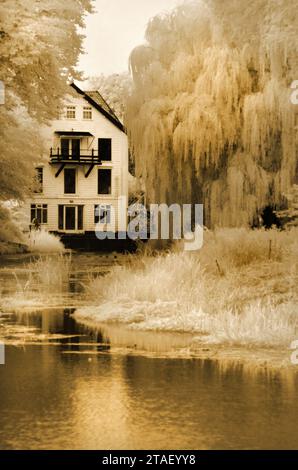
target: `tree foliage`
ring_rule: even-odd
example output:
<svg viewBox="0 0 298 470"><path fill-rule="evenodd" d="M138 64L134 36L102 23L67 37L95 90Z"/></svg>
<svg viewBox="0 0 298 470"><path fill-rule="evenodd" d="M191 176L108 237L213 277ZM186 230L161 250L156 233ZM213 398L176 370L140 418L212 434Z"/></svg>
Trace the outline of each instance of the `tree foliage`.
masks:
<svg viewBox="0 0 298 470"><path fill-rule="evenodd" d="M21 200L27 194L32 181L35 163L41 159L44 149L41 134L42 126L55 116L62 97L67 90L67 79L80 77L76 70L76 66L79 54L82 50L82 34L78 31L84 24L84 13L92 11L92 0L69 0L65 3L58 0L2 0L0 4L0 79L5 87L5 103L0 105L0 124L1 128L0 151L0 202L7 199ZM0 206L0 218L6 221L6 225L12 227L4 233L12 233L15 240L17 231L8 219L9 212Z"/></svg>
<svg viewBox="0 0 298 470"><path fill-rule="evenodd" d="M132 86L132 81L131 76L127 73L118 74L106 75L102 74L94 77L90 77L88 81L88 87L93 90L98 90L102 95L109 105L113 110L119 119L123 122L125 121L125 117L127 104L127 100L131 92Z"/></svg>
<svg viewBox="0 0 298 470"><path fill-rule="evenodd" d="M134 79L134 89L128 105L128 124L135 156L137 175L145 179L148 202L187 203L203 202L205 207L205 221L208 226L252 224L254 216L268 204L279 205L295 178L296 164L294 108L291 102L291 82L298 77L296 53L298 44L297 34L298 18L293 12L291 0L253 0L249 2L237 0L198 0L183 4L168 14L155 17L149 22L146 33L147 43L135 49L131 56L131 68Z"/></svg>
<svg viewBox="0 0 298 470"><path fill-rule="evenodd" d="M82 49L82 35L78 29L84 25L84 13L92 11L91 0L70 0L63 2L56 0L2 0L0 4L0 80L5 84L5 104L0 106L1 139L0 146L0 199L15 198L22 198L30 185L34 163L41 158L43 147L39 129L55 115L61 98L67 89L67 78L81 78L76 71L77 58Z"/></svg>

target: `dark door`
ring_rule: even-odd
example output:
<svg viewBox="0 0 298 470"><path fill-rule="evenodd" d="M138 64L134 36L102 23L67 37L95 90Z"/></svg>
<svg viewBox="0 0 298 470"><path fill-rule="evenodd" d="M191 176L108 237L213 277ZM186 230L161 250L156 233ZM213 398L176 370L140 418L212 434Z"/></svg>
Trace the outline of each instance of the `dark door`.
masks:
<svg viewBox="0 0 298 470"><path fill-rule="evenodd" d="M69 157L69 151L70 143L69 139L62 138L61 141L61 152L62 156L64 159L68 159Z"/></svg>
<svg viewBox="0 0 298 470"><path fill-rule="evenodd" d="M75 230L76 228L76 207L74 206L66 206L65 209L65 229L68 230Z"/></svg>
<svg viewBox="0 0 298 470"><path fill-rule="evenodd" d="M78 139L72 139L72 159L77 160L79 160L80 156L80 140Z"/></svg>

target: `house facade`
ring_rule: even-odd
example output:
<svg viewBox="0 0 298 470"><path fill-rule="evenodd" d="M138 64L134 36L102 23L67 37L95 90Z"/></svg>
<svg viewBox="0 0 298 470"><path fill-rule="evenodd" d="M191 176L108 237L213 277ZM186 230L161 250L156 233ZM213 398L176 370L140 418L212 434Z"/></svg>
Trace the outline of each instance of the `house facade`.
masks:
<svg viewBox="0 0 298 470"><path fill-rule="evenodd" d="M125 232L127 207L123 207L128 196L128 142L124 127L100 94L96 91L85 92L72 83L63 109L59 110L59 115L44 132L47 152L41 163L36 168L36 179L31 196L26 202L26 210L28 214L30 227L41 227L48 231L64 235L84 235L94 233L99 230L110 232ZM118 214L119 199L122 195L122 215Z"/></svg>

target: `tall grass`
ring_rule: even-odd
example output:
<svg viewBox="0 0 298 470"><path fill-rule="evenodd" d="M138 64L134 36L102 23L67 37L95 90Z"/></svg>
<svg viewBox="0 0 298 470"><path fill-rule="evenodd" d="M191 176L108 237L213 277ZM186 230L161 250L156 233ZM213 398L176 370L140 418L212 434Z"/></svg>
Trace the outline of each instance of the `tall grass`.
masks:
<svg viewBox="0 0 298 470"><path fill-rule="evenodd" d="M29 250L34 253L64 253L65 249L63 244L58 237L44 230L34 231L30 233L28 242L29 246Z"/></svg>
<svg viewBox="0 0 298 470"><path fill-rule="evenodd" d="M70 258L62 255L63 254L59 254L55 256L48 255L44 257L40 257L35 261L30 264L29 269L33 274L36 282L38 286L42 289L46 288L48 293L52 292L57 292L57 290L62 289L64 285L68 282L69 278L70 270Z"/></svg>
<svg viewBox="0 0 298 470"><path fill-rule="evenodd" d="M53 255L46 255L40 256L36 259L25 265L24 269L14 272L14 289L11 296L6 295L2 296L0 291L0 308L10 311L17 311L23 308L33 308L53 304L59 300L61 303L61 295L67 295L69 290L69 279L71 267L71 258L62 254L55 254Z"/></svg>
<svg viewBox="0 0 298 470"><path fill-rule="evenodd" d="M264 230L253 231L246 229L221 229L214 232L206 231L203 249L197 252L184 252L180 243L176 244L171 251L163 253L144 253L131 258L126 265L113 269L106 277L93 280L89 286L89 290L98 306L76 312L77 320L91 322L114 321L127 323L131 328L173 331L187 331L202 334L207 341L226 341L234 343L273 344L287 344L295 338L295 329L297 322L298 291L297 287L298 245L298 231L294 229L290 231Z"/></svg>

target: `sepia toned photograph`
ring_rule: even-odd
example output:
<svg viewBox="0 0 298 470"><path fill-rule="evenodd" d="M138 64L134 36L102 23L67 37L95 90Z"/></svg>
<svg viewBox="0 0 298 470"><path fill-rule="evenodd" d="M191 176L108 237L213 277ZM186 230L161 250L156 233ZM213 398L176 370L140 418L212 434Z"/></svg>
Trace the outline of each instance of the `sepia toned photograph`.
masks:
<svg viewBox="0 0 298 470"><path fill-rule="evenodd" d="M298 442L298 0L34 0L0 0L0 12L0 462L3 467L14 461L23 465L38 457L38 468L47 463L117 465L130 469L142 465L210 465L212 460L222 465L240 451L238 462L295 459ZM271 451L284 451L273 458Z"/></svg>

